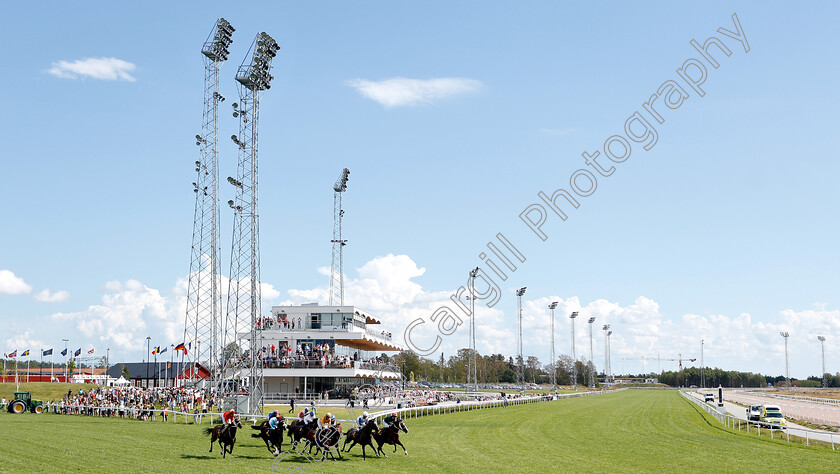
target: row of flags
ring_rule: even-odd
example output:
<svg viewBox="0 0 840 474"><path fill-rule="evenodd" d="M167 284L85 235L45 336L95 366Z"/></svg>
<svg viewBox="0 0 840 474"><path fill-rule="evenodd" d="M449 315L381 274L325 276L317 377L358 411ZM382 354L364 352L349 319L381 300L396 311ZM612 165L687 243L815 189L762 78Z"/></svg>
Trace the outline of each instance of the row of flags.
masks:
<svg viewBox="0 0 840 474"><path fill-rule="evenodd" d="M8 354L4 354L4 357L9 358L14 358L18 357L18 351L16 350ZM46 350L42 350L42 356L48 356L53 354L53 349L51 348ZM20 353L20 357L25 357L30 355L30 350L26 350ZM80 356L82 352L81 347L74 352L74 357ZM69 350L65 349L60 352L62 356L66 356ZM86 352L89 354L94 354L95 350L93 348Z"/></svg>
<svg viewBox="0 0 840 474"><path fill-rule="evenodd" d="M174 346L174 351L183 351L184 355L188 355L188 350L191 350L191 343L181 343ZM152 352L153 355L165 353L168 347L164 346L162 350L161 347L157 345ZM16 350L11 353L4 354L4 358L14 358L18 357L18 351ZM42 350L42 356L48 356L53 354L53 350L51 347L50 349ZM73 357L79 357L83 350L80 348L73 352ZM25 357L30 355L30 351L28 349L20 353L20 357ZM63 356L67 356L68 352L68 349L64 349L59 353ZM91 348L86 354L94 354L95 349Z"/></svg>

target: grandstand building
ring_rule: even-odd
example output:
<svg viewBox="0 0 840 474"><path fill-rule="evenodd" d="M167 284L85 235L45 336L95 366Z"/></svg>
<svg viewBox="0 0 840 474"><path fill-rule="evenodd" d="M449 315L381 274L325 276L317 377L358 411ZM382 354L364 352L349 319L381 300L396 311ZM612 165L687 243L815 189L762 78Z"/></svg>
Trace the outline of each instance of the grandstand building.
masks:
<svg viewBox="0 0 840 474"><path fill-rule="evenodd" d="M314 303L297 306L275 306L271 308L271 317L258 321L262 344L261 356L264 364L265 393L269 399L274 397L307 396L335 390L341 393L360 385L373 383L377 380L398 380L403 377L397 367L387 363L381 354L405 350L402 346L394 342L392 334L383 328L379 319L367 312L352 306L321 306Z"/></svg>

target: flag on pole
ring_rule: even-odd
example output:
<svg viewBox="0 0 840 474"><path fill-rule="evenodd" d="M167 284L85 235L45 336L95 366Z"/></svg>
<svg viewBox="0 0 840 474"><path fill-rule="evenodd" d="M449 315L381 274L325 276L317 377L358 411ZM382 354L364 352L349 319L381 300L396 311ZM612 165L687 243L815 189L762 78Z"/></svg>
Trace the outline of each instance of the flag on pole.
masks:
<svg viewBox="0 0 840 474"><path fill-rule="evenodd" d="M66 356L68 351L66 348L65 349L61 351L61 355L64 356Z"/></svg>
<svg viewBox="0 0 840 474"><path fill-rule="evenodd" d="M158 352L161 353L161 354L166 352L168 348L166 347L163 348L163 349Z"/></svg>
<svg viewBox="0 0 840 474"><path fill-rule="evenodd" d="M155 355L161 352L159 345L152 350L152 355Z"/></svg>
<svg viewBox="0 0 840 474"><path fill-rule="evenodd" d="M53 349L50 349L42 351L42 356L52 355L53 353Z"/></svg>
<svg viewBox="0 0 840 474"><path fill-rule="evenodd" d="M94 352L94 349L93 348L91 349L86 353L91 354L95 353Z"/></svg>
<svg viewBox="0 0 840 474"><path fill-rule="evenodd" d="M16 350L9 354L8 355L9 358L13 358L17 357L17 350Z"/></svg>
<svg viewBox="0 0 840 474"><path fill-rule="evenodd" d="M81 352L81 348L77 349L74 353L74 357L76 357L80 356Z"/></svg>
<svg viewBox="0 0 840 474"><path fill-rule="evenodd" d="M180 343L182 344L178 344L174 349L175 351L179 351L179 350L184 352L184 355L187 355L188 351L187 348L184 343Z"/></svg>
<svg viewBox="0 0 840 474"><path fill-rule="evenodd" d="M24 351L21 355L21 357L28 356L30 354L30 350L28 350Z"/></svg>

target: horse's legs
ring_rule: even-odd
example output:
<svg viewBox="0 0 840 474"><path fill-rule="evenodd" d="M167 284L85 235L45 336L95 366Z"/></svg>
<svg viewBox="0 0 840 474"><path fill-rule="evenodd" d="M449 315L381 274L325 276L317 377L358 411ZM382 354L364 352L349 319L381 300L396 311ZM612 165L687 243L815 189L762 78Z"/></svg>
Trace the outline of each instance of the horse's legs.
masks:
<svg viewBox="0 0 840 474"><path fill-rule="evenodd" d="M397 438L395 446L395 452L396 450L396 444L397 444L403 448L406 456L407 456L407 450L403 444Z"/></svg>
<svg viewBox="0 0 840 474"><path fill-rule="evenodd" d="M384 446L385 442L384 440L381 441L377 441L378 445L379 445L377 449L377 455L378 457L380 453L387 458L389 457L383 452L382 447Z"/></svg>
<svg viewBox="0 0 840 474"><path fill-rule="evenodd" d="M363 456L363 460L367 459L366 458L366 450L365 452L366 445L364 444L362 444Z"/></svg>

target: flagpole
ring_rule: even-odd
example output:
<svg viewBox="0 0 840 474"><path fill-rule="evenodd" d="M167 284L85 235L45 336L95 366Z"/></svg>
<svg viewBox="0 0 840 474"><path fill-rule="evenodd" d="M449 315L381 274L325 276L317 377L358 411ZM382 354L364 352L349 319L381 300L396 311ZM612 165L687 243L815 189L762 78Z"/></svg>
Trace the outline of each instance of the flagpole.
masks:
<svg viewBox="0 0 840 474"><path fill-rule="evenodd" d="M27 372L26 383L29 383L30 381L30 366L31 356L30 356L27 361Z"/></svg>
<svg viewBox="0 0 840 474"><path fill-rule="evenodd" d="M43 349L40 349L41 353L41 356L39 370L39 381L41 378L42 371L43 365Z"/></svg>
<svg viewBox="0 0 840 474"><path fill-rule="evenodd" d="M49 381L53 382L55 380L54 373L54 351L51 351L51 380Z"/></svg>

